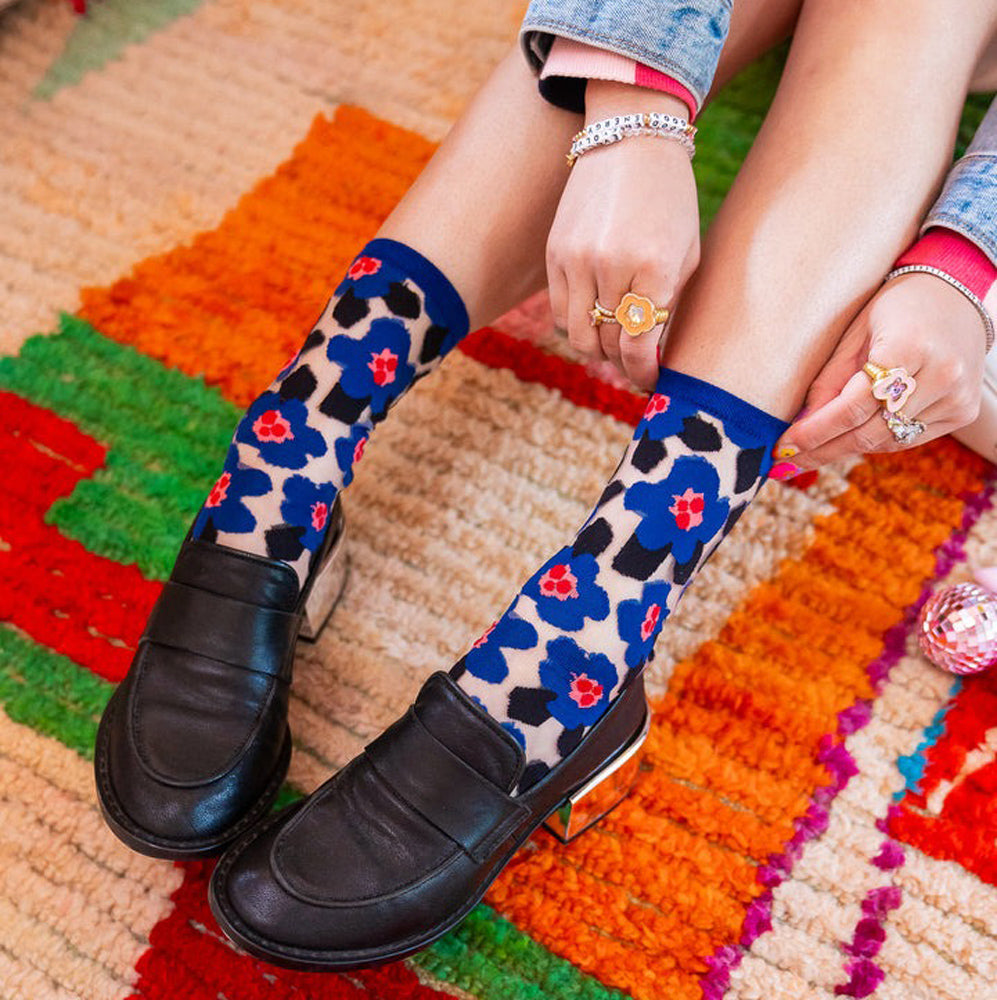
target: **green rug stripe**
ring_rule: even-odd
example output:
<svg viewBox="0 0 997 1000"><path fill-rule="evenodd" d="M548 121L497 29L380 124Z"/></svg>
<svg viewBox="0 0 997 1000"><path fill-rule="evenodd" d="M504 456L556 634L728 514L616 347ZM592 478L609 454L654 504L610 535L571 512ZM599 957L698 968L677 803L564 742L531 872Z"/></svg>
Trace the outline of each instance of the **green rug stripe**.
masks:
<svg viewBox="0 0 997 1000"><path fill-rule="evenodd" d="M40 645L9 626L0 625L0 701L11 719L58 740L85 758L91 759L99 717L114 686L60 655Z"/></svg>
<svg viewBox="0 0 997 1000"><path fill-rule="evenodd" d="M199 7L204 0L97 0L88 4L87 14L77 20L62 52L32 92L36 98L49 99L62 88L78 83L87 72L100 68L110 61L119 57L127 46L141 43L152 34Z"/></svg>
<svg viewBox="0 0 997 1000"><path fill-rule="evenodd" d="M714 216L736 175L763 121L776 90L789 45L787 41L749 66L725 87L697 121L695 170L699 199L701 226L704 231ZM990 105L994 94L973 94L967 100L958 132L956 156L962 155Z"/></svg>
<svg viewBox="0 0 997 1000"><path fill-rule="evenodd" d="M122 563L135 563L148 579L166 579L183 537L217 472L241 411L205 383L100 335L85 321L64 314L57 334L29 338L18 356L0 358L0 386L61 415L110 449L105 465L91 478L80 482L71 495L54 503L45 520L95 553Z"/></svg>
<svg viewBox="0 0 997 1000"><path fill-rule="evenodd" d="M626 1000L627 995L607 988L594 978L580 971L569 962L553 954L483 903L477 907L458 928L411 960L439 980L471 992L479 1000Z"/></svg>
<svg viewBox="0 0 997 1000"><path fill-rule="evenodd" d="M748 67L728 84L697 120L696 153L694 164L699 200L701 227L704 231L715 214L735 177L761 125L777 86L788 47L785 43Z"/></svg>

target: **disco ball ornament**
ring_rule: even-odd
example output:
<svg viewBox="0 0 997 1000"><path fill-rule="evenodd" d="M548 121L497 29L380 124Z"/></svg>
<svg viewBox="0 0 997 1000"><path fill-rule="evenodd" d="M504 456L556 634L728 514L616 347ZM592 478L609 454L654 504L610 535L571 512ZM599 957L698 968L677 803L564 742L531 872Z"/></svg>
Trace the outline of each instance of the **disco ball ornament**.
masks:
<svg viewBox="0 0 997 1000"><path fill-rule="evenodd" d="M961 583L944 587L930 598L924 606L919 617L918 640L923 653L939 667L952 673L962 675L977 673L997 663L997 597L975 583Z"/></svg>

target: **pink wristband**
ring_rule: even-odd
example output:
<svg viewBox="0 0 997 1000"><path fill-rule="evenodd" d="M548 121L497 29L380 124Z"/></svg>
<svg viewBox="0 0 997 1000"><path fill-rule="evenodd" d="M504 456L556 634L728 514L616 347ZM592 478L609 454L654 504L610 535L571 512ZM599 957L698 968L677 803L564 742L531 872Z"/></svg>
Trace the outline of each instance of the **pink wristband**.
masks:
<svg viewBox="0 0 997 1000"><path fill-rule="evenodd" d="M695 98L687 88L671 77L621 54L603 49L561 36L556 36L540 75L541 79L557 76L618 81L670 94L686 104L690 124L694 121L697 110Z"/></svg>
<svg viewBox="0 0 997 1000"><path fill-rule="evenodd" d="M962 284L981 300L985 299L997 277L997 268L977 245L960 233L940 227L932 227L894 263L894 268L915 265L927 265L944 272Z"/></svg>

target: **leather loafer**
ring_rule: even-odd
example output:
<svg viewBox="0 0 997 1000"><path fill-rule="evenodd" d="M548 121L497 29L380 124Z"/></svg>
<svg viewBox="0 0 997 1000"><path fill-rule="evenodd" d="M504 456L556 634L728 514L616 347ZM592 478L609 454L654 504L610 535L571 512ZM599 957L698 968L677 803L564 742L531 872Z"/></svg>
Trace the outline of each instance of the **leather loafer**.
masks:
<svg viewBox="0 0 997 1000"><path fill-rule="evenodd" d="M641 676L635 677L573 751L526 791L513 795L526 761L515 739L466 696L447 673L432 674L408 712L344 768L303 801L265 820L227 851L214 872L210 887L210 905L223 931L247 952L274 964L308 970L349 970L397 960L431 944L469 913L518 848L545 819L559 817L580 791L589 791L611 772L619 776L621 760L637 763L633 751L647 733L648 711ZM611 807L626 791L619 788Z"/></svg>
<svg viewBox="0 0 997 1000"><path fill-rule="evenodd" d="M291 753L288 701L296 641L302 630L316 634L346 582L342 511L337 500L326 536L304 588L288 564L188 537L181 548L170 577L150 615L128 673L108 703L99 726L95 751L95 776L99 802L110 829L133 850L158 858L191 859L217 854L268 812L285 778Z"/></svg>

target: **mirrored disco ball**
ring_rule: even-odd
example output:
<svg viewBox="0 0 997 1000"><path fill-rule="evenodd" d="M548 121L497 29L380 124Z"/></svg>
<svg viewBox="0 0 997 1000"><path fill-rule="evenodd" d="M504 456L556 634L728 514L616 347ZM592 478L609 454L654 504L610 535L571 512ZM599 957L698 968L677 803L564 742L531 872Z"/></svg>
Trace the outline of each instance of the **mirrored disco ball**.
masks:
<svg viewBox="0 0 997 1000"><path fill-rule="evenodd" d="M938 666L959 675L977 673L997 662L997 597L972 582L946 586L932 596L923 607L919 617L918 640L923 653Z"/></svg>

